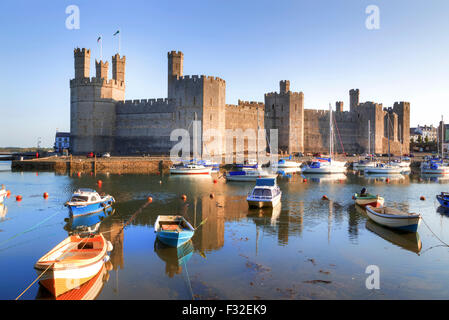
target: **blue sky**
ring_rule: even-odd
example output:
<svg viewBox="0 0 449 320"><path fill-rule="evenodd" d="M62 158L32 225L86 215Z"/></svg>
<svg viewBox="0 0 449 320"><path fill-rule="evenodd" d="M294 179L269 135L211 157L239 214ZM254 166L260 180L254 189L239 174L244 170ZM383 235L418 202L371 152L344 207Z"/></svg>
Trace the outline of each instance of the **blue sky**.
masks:
<svg viewBox="0 0 449 320"><path fill-rule="evenodd" d="M344 101L345 110L349 109L349 88L359 88L361 101L375 101L390 107L395 101L409 101L411 105L411 125L437 123L443 114L448 121L449 86L449 1L377 0L237 1L192 0L188 1L25 1L1 1L0 8L1 51L0 146L36 146L38 137L42 140L42 146L52 146L57 127L60 131L70 131L70 99L69 80L74 77L73 62L73 48L78 47L92 48L92 58L100 57L96 40L99 35L103 36L103 57L110 61L117 48L117 40L111 36L117 29L121 29L121 52L127 57L126 76L126 99L155 98L166 97L167 51L180 50L184 52L184 73L219 76L227 81L226 103L236 104L238 99L262 101L264 93L278 90L279 80L290 79L292 91L304 91L305 107L323 109L339 100ZM368 5L377 5L380 10L380 30L369 30L364 26L367 15L364 11ZM73 4L80 8L80 30L66 29L66 7ZM94 59L91 59L91 76L95 76Z"/></svg>

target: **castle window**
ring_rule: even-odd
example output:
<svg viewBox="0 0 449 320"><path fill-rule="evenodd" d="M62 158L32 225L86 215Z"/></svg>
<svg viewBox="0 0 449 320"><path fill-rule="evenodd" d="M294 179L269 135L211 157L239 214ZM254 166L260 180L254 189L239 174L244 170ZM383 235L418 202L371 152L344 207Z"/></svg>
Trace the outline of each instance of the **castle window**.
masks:
<svg viewBox="0 0 449 320"><path fill-rule="evenodd" d="M196 105L196 98L194 95L193 100L193 105Z"/></svg>
<svg viewBox="0 0 449 320"><path fill-rule="evenodd" d="M212 105L212 98L210 98L210 105Z"/></svg>
<svg viewBox="0 0 449 320"><path fill-rule="evenodd" d="M273 111L275 107L275 106L273 103L272 108Z"/></svg>
<svg viewBox="0 0 449 320"><path fill-rule="evenodd" d="M212 115L210 115L210 121L212 121Z"/></svg>
<svg viewBox="0 0 449 320"><path fill-rule="evenodd" d="M295 104L295 113L297 110L297 104Z"/></svg>

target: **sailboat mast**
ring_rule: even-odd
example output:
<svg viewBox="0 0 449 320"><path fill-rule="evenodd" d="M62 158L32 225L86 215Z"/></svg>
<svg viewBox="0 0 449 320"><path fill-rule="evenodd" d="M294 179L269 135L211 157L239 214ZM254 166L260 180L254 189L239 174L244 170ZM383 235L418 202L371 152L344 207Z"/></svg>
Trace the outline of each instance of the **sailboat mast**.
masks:
<svg viewBox="0 0 449 320"><path fill-rule="evenodd" d="M400 145L400 160L402 163L402 147L403 141L401 133L401 125L399 125L399 129Z"/></svg>
<svg viewBox="0 0 449 320"><path fill-rule="evenodd" d="M443 161L444 155L443 145L444 139L444 129L443 114L441 117L441 157Z"/></svg>
<svg viewBox="0 0 449 320"><path fill-rule="evenodd" d="M387 120L388 118L387 125L388 142L388 154L389 164L391 163L390 148L390 112L388 109L388 115Z"/></svg>
<svg viewBox="0 0 449 320"><path fill-rule="evenodd" d="M258 165L259 161L258 163L259 158L259 153L258 149L259 139L259 109L257 106L257 129L256 138L257 136L256 141L256 161Z"/></svg>
<svg viewBox="0 0 449 320"><path fill-rule="evenodd" d="M329 155L330 159L332 159L333 147L333 136L332 119L332 110L330 102L329 104L329 130L330 134L329 141Z"/></svg>

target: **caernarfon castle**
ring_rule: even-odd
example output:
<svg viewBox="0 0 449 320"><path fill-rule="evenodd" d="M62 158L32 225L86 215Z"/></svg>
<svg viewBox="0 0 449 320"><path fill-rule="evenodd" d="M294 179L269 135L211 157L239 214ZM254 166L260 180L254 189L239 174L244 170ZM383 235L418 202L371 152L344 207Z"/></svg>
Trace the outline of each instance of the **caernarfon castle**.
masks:
<svg viewBox="0 0 449 320"><path fill-rule="evenodd" d="M112 57L112 79L108 78L109 62L95 61L96 77L90 77L91 50L78 48L74 50L75 68L75 78L70 80L71 96L71 116L70 129L72 154L80 154L91 152L110 152L117 155L150 154L168 154L177 141L171 141L170 136L174 129L187 129L192 136L192 120L202 121L199 130L201 140L200 153L232 152L237 139L245 132L266 129L269 142L269 129L278 129L278 149L289 154L297 152L326 152L329 147L329 110L304 109L304 92L291 92L289 80L280 81L279 92L265 93L263 102L238 101L237 105L226 104L226 82L218 77L199 75L183 75L184 56L182 52L172 51L168 53L168 89L167 98L125 100L125 71L126 57L117 54ZM391 153L409 153L410 131L410 102L395 102L389 115L381 104L373 102L359 102L359 89L349 90L350 100L349 111L343 111L343 102L337 101L333 112L335 152L360 153L370 151L376 153L388 153L387 134L389 130ZM255 136L243 134L244 146L247 150L254 145ZM205 135L211 128L216 134L214 138ZM234 132L234 136L229 140L229 132ZM265 148L270 145L262 138Z"/></svg>

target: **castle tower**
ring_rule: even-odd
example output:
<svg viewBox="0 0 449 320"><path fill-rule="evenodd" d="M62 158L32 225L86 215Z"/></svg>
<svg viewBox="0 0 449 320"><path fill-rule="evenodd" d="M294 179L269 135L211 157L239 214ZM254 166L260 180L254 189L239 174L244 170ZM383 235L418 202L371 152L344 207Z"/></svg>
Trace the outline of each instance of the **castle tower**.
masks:
<svg viewBox="0 0 449 320"><path fill-rule="evenodd" d="M76 79L89 78L90 74L90 53L91 55L90 49L81 48L76 48L74 51L74 57L75 77Z"/></svg>
<svg viewBox="0 0 449 320"><path fill-rule="evenodd" d="M336 104L336 111L339 112L343 112L343 101L337 101Z"/></svg>
<svg viewBox="0 0 449 320"><path fill-rule="evenodd" d="M116 111L116 102L124 100L125 92L124 76L125 68L125 57L121 58L118 54L113 59L113 80L107 80L108 70L108 62L96 61L96 78L89 78L90 50L84 49L75 49L75 78L70 81L70 130L71 134L70 145L72 154L81 154L89 152L114 152L114 142Z"/></svg>
<svg viewBox="0 0 449 320"><path fill-rule="evenodd" d="M121 57L119 56L121 55L117 54L112 57L112 78L120 82L124 82L125 80L125 68L126 58L125 56Z"/></svg>
<svg viewBox="0 0 449 320"><path fill-rule="evenodd" d="M264 118L265 128L267 131L267 135L269 135L270 129L278 129L278 147L279 151L283 151L291 154L295 152L304 152L304 94L301 92L290 92L290 83L287 79L283 81L280 81L280 93L274 92L265 94L265 113Z"/></svg>
<svg viewBox="0 0 449 320"><path fill-rule="evenodd" d="M173 83L174 78L183 76L183 61L184 57L182 52L181 51L175 52L177 51L170 51L172 52L168 52L168 99L173 98L174 94L174 81Z"/></svg>
<svg viewBox="0 0 449 320"><path fill-rule="evenodd" d="M99 79L105 79L107 82L108 78L108 62L99 61L99 63L96 59L95 63L96 67L96 78Z"/></svg>
<svg viewBox="0 0 449 320"><path fill-rule="evenodd" d="M349 91L350 97L350 110L351 112L356 110L356 108L359 104L359 89L352 89Z"/></svg>
<svg viewBox="0 0 449 320"><path fill-rule="evenodd" d="M410 102L395 102L393 106L393 112L398 115L398 124L401 128L399 138L400 142L402 139L403 144L402 149L404 153L410 153Z"/></svg>
<svg viewBox="0 0 449 320"><path fill-rule="evenodd" d="M281 81L280 82L280 91L281 95L282 93L286 93L290 91L290 81L288 80L283 80Z"/></svg>

